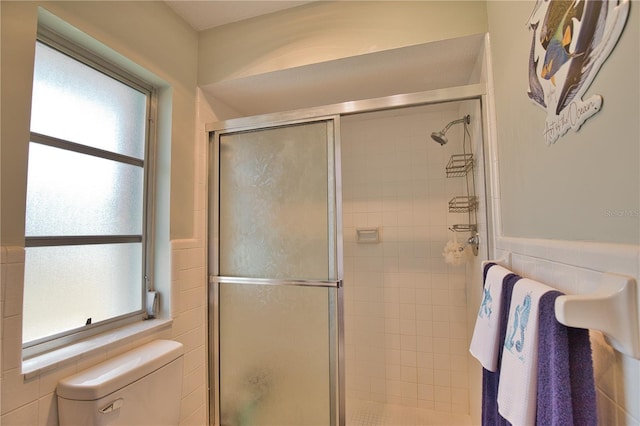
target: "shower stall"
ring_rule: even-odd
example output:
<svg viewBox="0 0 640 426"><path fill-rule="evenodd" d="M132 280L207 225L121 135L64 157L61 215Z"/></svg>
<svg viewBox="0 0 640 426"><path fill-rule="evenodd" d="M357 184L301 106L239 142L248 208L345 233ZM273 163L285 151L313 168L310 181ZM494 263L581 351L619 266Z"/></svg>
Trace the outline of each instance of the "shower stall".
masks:
<svg viewBox="0 0 640 426"><path fill-rule="evenodd" d="M473 85L450 90L406 95L401 102L391 97L225 121L209 126L209 261L210 423L224 425L265 424L300 425L468 424L475 378L468 364L469 297L474 297L470 278L486 253L486 229L484 189L482 87ZM452 156L462 153L465 139L474 158L475 196L473 233L469 233L469 214L449 210L449 199L467 193L465 178L447 178L446 167ZM450 239L459 242L467 257L463 266L446 263L442 250ZM467 115L469 123L444 129L448 144L434 143L429 134ZM480 253L476 258L465 241L480 234Z"/></svg>

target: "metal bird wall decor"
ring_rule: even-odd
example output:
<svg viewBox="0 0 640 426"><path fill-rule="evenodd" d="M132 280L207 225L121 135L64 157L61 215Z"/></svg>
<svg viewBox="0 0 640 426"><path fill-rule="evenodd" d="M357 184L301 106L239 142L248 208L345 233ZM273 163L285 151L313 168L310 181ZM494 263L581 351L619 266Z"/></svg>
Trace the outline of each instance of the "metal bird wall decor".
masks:
<svg viewBox="0 0 640 426"><path fill-rule="evenodd" d="M549 145L554 143L570 129L578 131L584 122L598 112L601 108L603 100L601 95L593 95L584 101L582 98L603 64L615 46L624 28L628 16L630 0L537 0L527 24L532 35L529 57L529 85L528 96L534 103L547 111L547 117L544 132L545 141Z"/></svg>

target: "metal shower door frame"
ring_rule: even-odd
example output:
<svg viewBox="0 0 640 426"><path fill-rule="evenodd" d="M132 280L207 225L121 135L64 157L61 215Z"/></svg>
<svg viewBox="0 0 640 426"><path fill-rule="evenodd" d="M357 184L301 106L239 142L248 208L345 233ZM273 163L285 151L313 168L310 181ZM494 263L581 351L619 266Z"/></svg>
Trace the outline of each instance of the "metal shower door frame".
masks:
<svg viewBox="0 0 640 426"><path fill-rule="evenodd" d="M209 134L208 153L208 163L209 176L207 181L208 207L207 231L208 237L208 338L209 372L208 376L209 392L209 425L220 425L220 363L219 350L220 340L219 329L220 323L219 288L220 284L240 284L286 286L319 287L336 290L335 302L330 299L329 312L335 311L335 321L330 317L330 334L329 351L336 354L336 357L331 356L330 383L331 412L330 417L332 426L345 424L345 371L343 300L343 274L342 203L340 149L340 117L336 115L306 117L303 113L301 118L262 121L234 126L233 123L223 122L206 130ZM312 123L321 121L332 122L332 148L328 152L327 164L328 172L328 186L333 188L328 195L333 195L334 217L329 219L328 228L333 231L329 238L334 240L329 245L329 259L335 272L335 280L294 280L220 276L219 259L219 218L220 184L219 180L220 158L220 137L227 133L270 129Z"/></svg>
<svg viewBox="0 0 640 426"><path fill-rule="evenodd" d="M339 278L343 278L342 225L342 198L340 168L340 117L361 113L470 100L476 100L480 102L482 113L483 141L489 141L488 125L491 115L486 108L491 102L487 94L487 88L484 83L461 86L360 100L307 108L232 119L208 124L205 129L210 138L209 148L211 152L211 139L216 133L231 129L236 130L259 128L317 120L330 117L335 119L336 169L339 180L336 184L337 222L339 238L338 252ZM338 390L339 394L338 421L340 426L344 426L346 421L345 406L345 375L344 330L342 282L339 286L338 309L339 335L338 346ZM212 232L211 227L213 217L217 221L217 206L211 204L211 197L219 197L215 184L212 191L212 166L215 162L212 157L212 153L208 151L209 165L208 170L210 175L207 184L206 192L209 196L207 232L208 238L207 248L208 252L208 276L218 276L217 263L211 261L215 254L211 245L218 247L218 235ZM211 350L219 341L216 318L209 314L208 324L209 354L209 377L216 375L219 366L217 351ZM209 380L209 424L219 425L219 402L216 394L219 383ZM217 292L213 290L216 280L210 278L208 293L209 312L218 312ZM495 242L488 236L492 233L487 229L487 249L491 254ZM487 214L499 222L499 216L492 211ZM489 157L494 159L495 153L489 152ZM489 143L489 150L495 149ZM488 228L493 226L488 220ZM485 182L485 190L489 189Z"/></svg>

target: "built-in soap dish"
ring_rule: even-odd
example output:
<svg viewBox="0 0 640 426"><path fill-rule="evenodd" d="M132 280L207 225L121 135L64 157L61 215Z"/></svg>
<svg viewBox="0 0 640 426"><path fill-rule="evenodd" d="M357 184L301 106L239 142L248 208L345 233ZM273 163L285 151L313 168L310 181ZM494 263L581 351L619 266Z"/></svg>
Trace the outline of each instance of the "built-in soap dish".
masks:
<svg viewBox="0 0 640 426"><path fill-rule="evenodd" d="M357 238L357 243L376 243L380 242L380 233L379 228L375 227L375 228L356 228Z"/></svg>

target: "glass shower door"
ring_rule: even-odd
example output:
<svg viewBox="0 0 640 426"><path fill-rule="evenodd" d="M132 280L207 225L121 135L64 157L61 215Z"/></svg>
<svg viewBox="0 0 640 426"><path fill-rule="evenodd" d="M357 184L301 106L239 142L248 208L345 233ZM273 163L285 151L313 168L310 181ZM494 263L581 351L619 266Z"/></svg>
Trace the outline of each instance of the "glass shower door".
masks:
<svg viewBox="0 0 640 426"><path fill-rule="evenodd" d="M266 128L215 133L212 142L212 176L213 200L210 230L213 235L210 260L213 328L214 376L212 418L223 425L332 425L339 422L339 394L338 353L339 327L338 314L341 296L338 250L337 212L334 119L316 121Z"/></svg>

